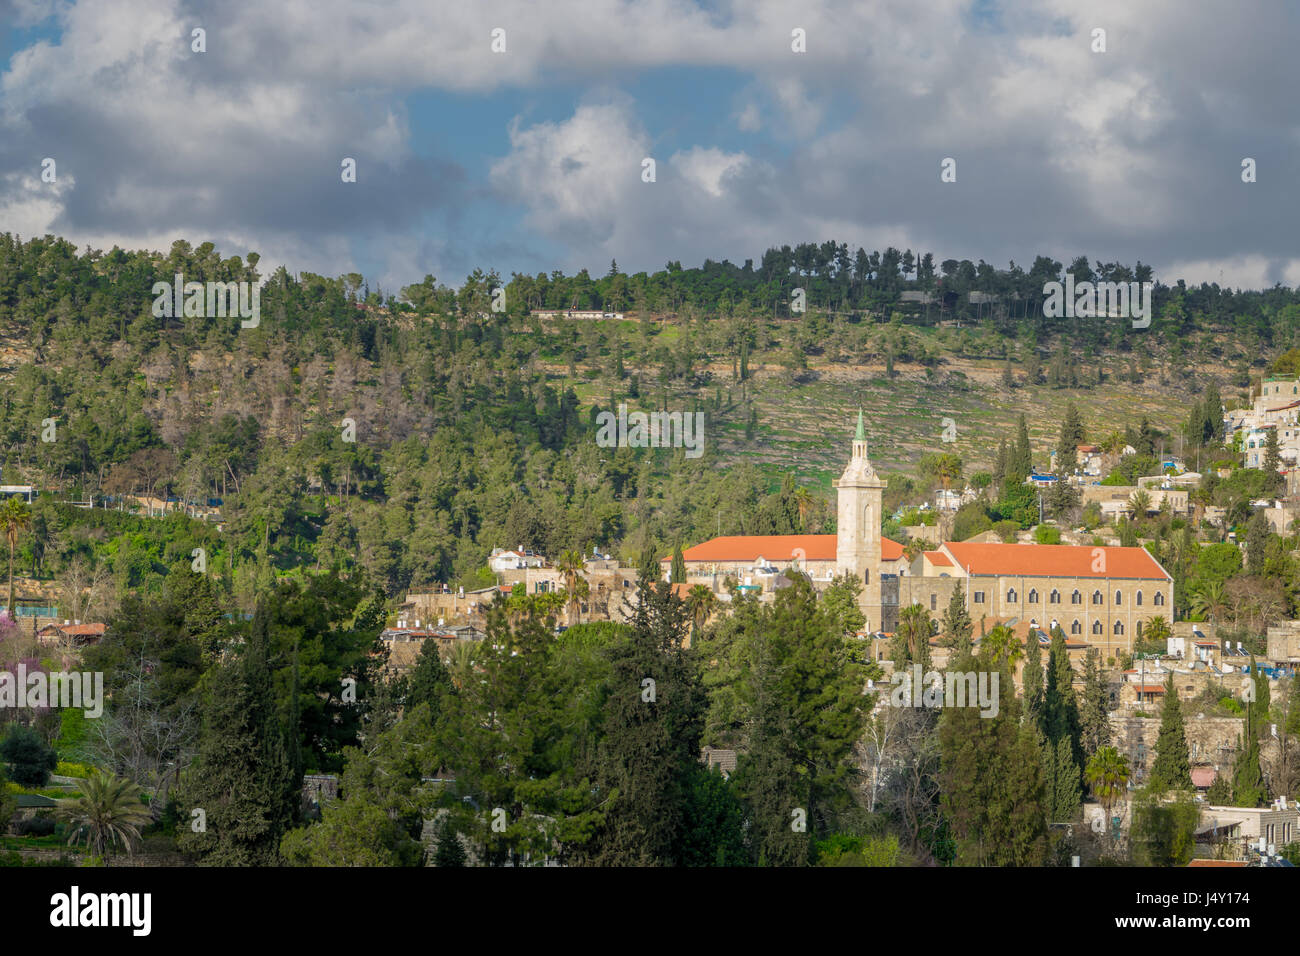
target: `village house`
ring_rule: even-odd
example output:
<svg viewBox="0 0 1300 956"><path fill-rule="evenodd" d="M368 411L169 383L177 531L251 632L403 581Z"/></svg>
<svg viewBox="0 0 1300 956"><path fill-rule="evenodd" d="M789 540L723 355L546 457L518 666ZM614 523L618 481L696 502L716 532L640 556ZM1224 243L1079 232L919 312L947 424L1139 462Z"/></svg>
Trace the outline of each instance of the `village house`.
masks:
<svg viewBox="0 0 1300 956"><path fill-rule="evenodd" d="M85 623L66 620L61 623L47 623L36 630L37 641L45 646L82 647L99 643L106 632L106 625L101 622Z"/></svg>

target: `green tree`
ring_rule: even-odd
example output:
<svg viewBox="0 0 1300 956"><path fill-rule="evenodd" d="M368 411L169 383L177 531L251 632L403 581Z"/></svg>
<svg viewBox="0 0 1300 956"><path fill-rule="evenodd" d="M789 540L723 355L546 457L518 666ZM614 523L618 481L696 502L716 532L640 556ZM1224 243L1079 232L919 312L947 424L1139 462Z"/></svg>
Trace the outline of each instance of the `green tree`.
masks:
<svg viewBox="0 0 1300 956"><path fill-rule="evenodd" d="M1184 867L1192 857L1195 845L1195 832L1200 816L1198 805L1189 791L1178 792L1169 799L1160 788L1150 787L1141 789L1134 798L1131 831L1132 860L1139 866Z"/></svg>
<svg viewBox="0 0 1300 956"><path fill-rule="evenodd" d="M966 866L1036 866L1045 862L1048 842L1044 784L1038 735L1029 723L1021 724L1019 702L1011 695L1003 695L997 715L983 718L978 709L969 707L945 707L939 720L941 806L955 845L956 864ZM979 662L969 656L954 663L957 670L995 666L986 654ZM1012 687L1012 669L1004 663L1000 668L1000 686Z"/></svg>
<svg viewBox="0 0 1300 956"><path fill-rule="evenodd" d="M407 706L412 708L422 704L427 704L434 721L441 711L441 707L444 696L452 692L452 684L450 676L441 658L437 640L425 640L418 658L408 677L407 698Z"/></svg>
<svg viewBox="0 0 1300 956"><path fill-rule="evenodd" d="M1085 660L1083 700L1080 707L1081 744L1085 755L1091 757L1110 744L1109 695L1105 677L1102 670L1100 649L1089 648Z"/></svg>
<svg viewBox="0 0 1300 956"><path fill-rule="evenodd" d="M585 862L597 865L673 865L680 862L680 836L686 825L685 808L690 777L698 762L706 701L693 655L683 647L687 633L686 606L667 583L642 577L638 583L637 604L628 633L609 648L612 669L603 722L604 735L597 746L595 786L602 794L615 794Z"/></svg>
<svg viewBox="0 0 1300 956"><path fill-rule="evenodd" d="M7 614L10 620L14 620L14 560L18 541L31 524L31 510L19 496L9 496L0 508L0 532L3 532L9 551Z"/></svg>
<svg viewBox="0 0 1300 956"><path fill-rule="evenodd" d="M1244 741L1239 741L1238 753L1234 763L1232 778L1233 805L1241 807L1258 807L1265 803L1268 797L1260 765L1259 739L1248 732Z"/></svg>
<svg viewBox="0 0 1300 956"><path fill-rule="evenodd" d="M1150 776L1149 786L1153 791L1166 790L1191 790L1190 760L1180 703L1170 674L1166 684L1160 724Z"/></svg>
<svg viewBox="0 0 1300 956"><path fill-rule="evenodd" d="M84 841L93 855L103 858L110 854L117 845L130 852L141 837L140 828L153 820L149 808L143 801L141 788L130 781L93 769L88 776L77 781L78 796L58 800L57 816L68 823L68 845Z"/></svg>
<svg viewBox="0 0 1300 956"><path fill-rule="evenodd" d="M10 725L4 740L0 745L0 759L9 765L9 777L21 787L35 788L43 787L48 783L51 773L56 769L58 758L54 749L48 745L40 734L33 728L15 722Z"/></svg>
<svg viewBox="0 0 1300 956"><path fill-rule="evenodd" d="M178 845L206 865L235 866L277 865L281 838L294 821L300 800L301 771L291 764L286 731L279 717L270 662L270 612L262 606L255 615L250 636L242 652L218 668L213 677L203 706L203 727L197 761L181 784L181 805L203 811L206 825L201 833L185 828L178 834Z"/></svg>
<svg viewBox="0 0 1300 956"><path fill-rule="evenodd" d="M1124 796L1131 773L1127 758L1114 747L1107 745L1099 748L1091 755L1083 776L1093 795L1103 806L1108 824L1113 806Z"/></svg>
<svg viewBox="0 0 1300 956"><path fill-rule="evenodd" d="M974 626L966 606L965 586L959 581L954 588L940 627L943 635L942 642L950 651L950 658L956 659L964 656L971 651Z"/></svg>
<svg viewBox="0 0 1300 956"><path fill-rule="evenodd" d="M904 608L900 614L898 627L891 641L890 653L896 673L911 665L919 663L923 672L929 669L931 661L929 643L933 629L929 613L921 604L917 603Z"/></svg>

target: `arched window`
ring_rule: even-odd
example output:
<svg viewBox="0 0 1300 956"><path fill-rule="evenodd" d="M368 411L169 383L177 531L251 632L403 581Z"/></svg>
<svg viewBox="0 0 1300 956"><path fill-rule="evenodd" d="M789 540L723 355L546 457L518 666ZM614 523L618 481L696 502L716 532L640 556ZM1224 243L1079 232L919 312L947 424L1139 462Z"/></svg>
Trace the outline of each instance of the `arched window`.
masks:
<svg viewBox="0 0 1300 956"><path fill-rule="evenodd" d="M868 569L864 571L864 583L869 585L870 577L870 570Z"/></svg>
<svg viewBox="0 0 1300 956"><path fill-rule="evenodd" d="M1115 595L1115 605L1118 606L1122 604L1122 593L1120 590L1116 590Z"/></svg>
<svg viewBox="0 0 1300 956"><path fill-rule="evenodd" d="M1163 593L1157 592L1154 597L1153 602L1156 606L1161 606L1165 603Z"/></svg>
<svg viewBox="0 0 1300 956"><path fill-rule="evenodd" d="M1035 604L1039 602L1039 597L1038 593L1035 588L1030 590L1028 597L1028 602Z"/></svg>
<svg viewBox="0 0 1300 956"><path fill-rule="evenodd" d="M1060 591L1054 588L1050 593L1049 598L1049 603L1056 604L1060 604Z"/></svg>
<svg viewBox="0 0 1300 956"><path fill-rule="evenodd" d="M1076 589L1072 592L1071 601L1072 604L1076 605L1081 603L1081 592Z"/></svg>
<svg viewBox="0 0 1300 956"><path fill-rule="evenodd" d="M1009 603L1014 603L1017 599L1016 589L1012 588L1008 589L1006 598Z"/></svg>
<svg viewBox="0 0 1300 956"><path fill-rule="evenodd" d="M1099 620L1094 622L1092 629L1092 633L1096 635L1100 635L1104 633L1104 629L1102 624Z"/></svg>
<svg viewBox="0 0 1300 956"><path fill-rule="evenodd" d="M1072 622L1070 634L1081 634L1082 628L1080 623L1077 619Z"/></svg>
<svg viewBox="0 0 1300 956"><path fill-rule="evenodd" d="M1140 590L1135 593L1135 602L1136 606L1142 606L1143 602L1143 594Z"/></svg>
<svg viewBox="0 0 1300 956"><path fill-rule="evenodd" d="M1093 593L1092 602L1095 605L1103 604L1104 598L1101 591L1099 589Z"/></svg>
<svg viewBox="0 0 1300 956"><path fill-rule="evenodd" d="M1113 632L1116 635L1123 635L1124 631L1124 627L1121 621L1116 621L1114 625Z"/></svg>

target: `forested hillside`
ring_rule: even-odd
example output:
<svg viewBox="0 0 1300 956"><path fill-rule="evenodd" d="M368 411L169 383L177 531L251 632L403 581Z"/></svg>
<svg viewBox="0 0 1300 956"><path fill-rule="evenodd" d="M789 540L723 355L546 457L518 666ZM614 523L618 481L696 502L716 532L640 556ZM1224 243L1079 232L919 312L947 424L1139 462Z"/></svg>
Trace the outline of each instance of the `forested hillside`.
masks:
<svg viewBox="0 0 1300 956"><path fill-rule="evenodd" d="M1025 413L1036 458L1045 463L1070 400L1080 401L1092 434L1119 433L1143 419L1181 422L1211 382L1230 400L1297 337L1300 297L1284 288L1253 292L1157 285L1153 326L1135 331L1126 320L1043 318L1040 287L1065 267L1041 256L1027 272L898 252L870 253L830 242L768 250L757 267L724 262L638 274L513 276L505 285L504 312L492 311L498 276L478 270L456 291L428 277L394 295L368 288L361 275L330 278L275 269L262 288L260 325L244 329L237 318L154 316L154 282L260 281L258 255L222 259L211 244L175 243L169 253L85 251L52 237L24 242L5 234L0 237L0 433L5 482L32 482L43 492L20 565L46 581L68 570L112 576L115 594L151 587L199 545L240 606L250 610L256 589L300 568L362 567L392 595L437 581L477 583L490 548L525 545L550 553L595 546L629 558L716 534L834 530L825 504L858 405L867 409L873 460L888 473L911 473L952 417L967 473L990 468L996 444ZM679 450L596 447L594 415L619 404L705 413L706 452L692 461ZM220 527L178 516L152 520L58 504L108 493L222 499ZM627 309L623 321L538 320L534 308ZM1075 278L1145 279L1149 269L1075 260ZM890 498L895 506L926 492L898 475ZM806 289L808 311L789 314L795 288ZM932 302L900 302L907 290L932 291ZM971 289L1002 297L1000 302L969 304ZM41 440L48 419L57 423L53 441Z"/></svg>

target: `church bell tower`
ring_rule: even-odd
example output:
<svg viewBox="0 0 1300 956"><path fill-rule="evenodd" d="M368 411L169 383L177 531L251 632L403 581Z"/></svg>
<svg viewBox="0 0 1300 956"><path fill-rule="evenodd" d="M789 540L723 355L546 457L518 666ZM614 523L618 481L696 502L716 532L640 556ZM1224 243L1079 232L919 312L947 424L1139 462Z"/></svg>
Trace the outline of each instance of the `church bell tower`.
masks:
<svg viewBox="0 0 1300 956"><path fill-rule="evenodd" d="M863 585L858 604L866 617L866 630L873 631L882 628L881 557L881 531L883 491L887 483L879 478L869 460L862 409L860 409L850 460L842 476L832 484L837 490L837 542L836 557L837 573L850 575Z"/></svg>

